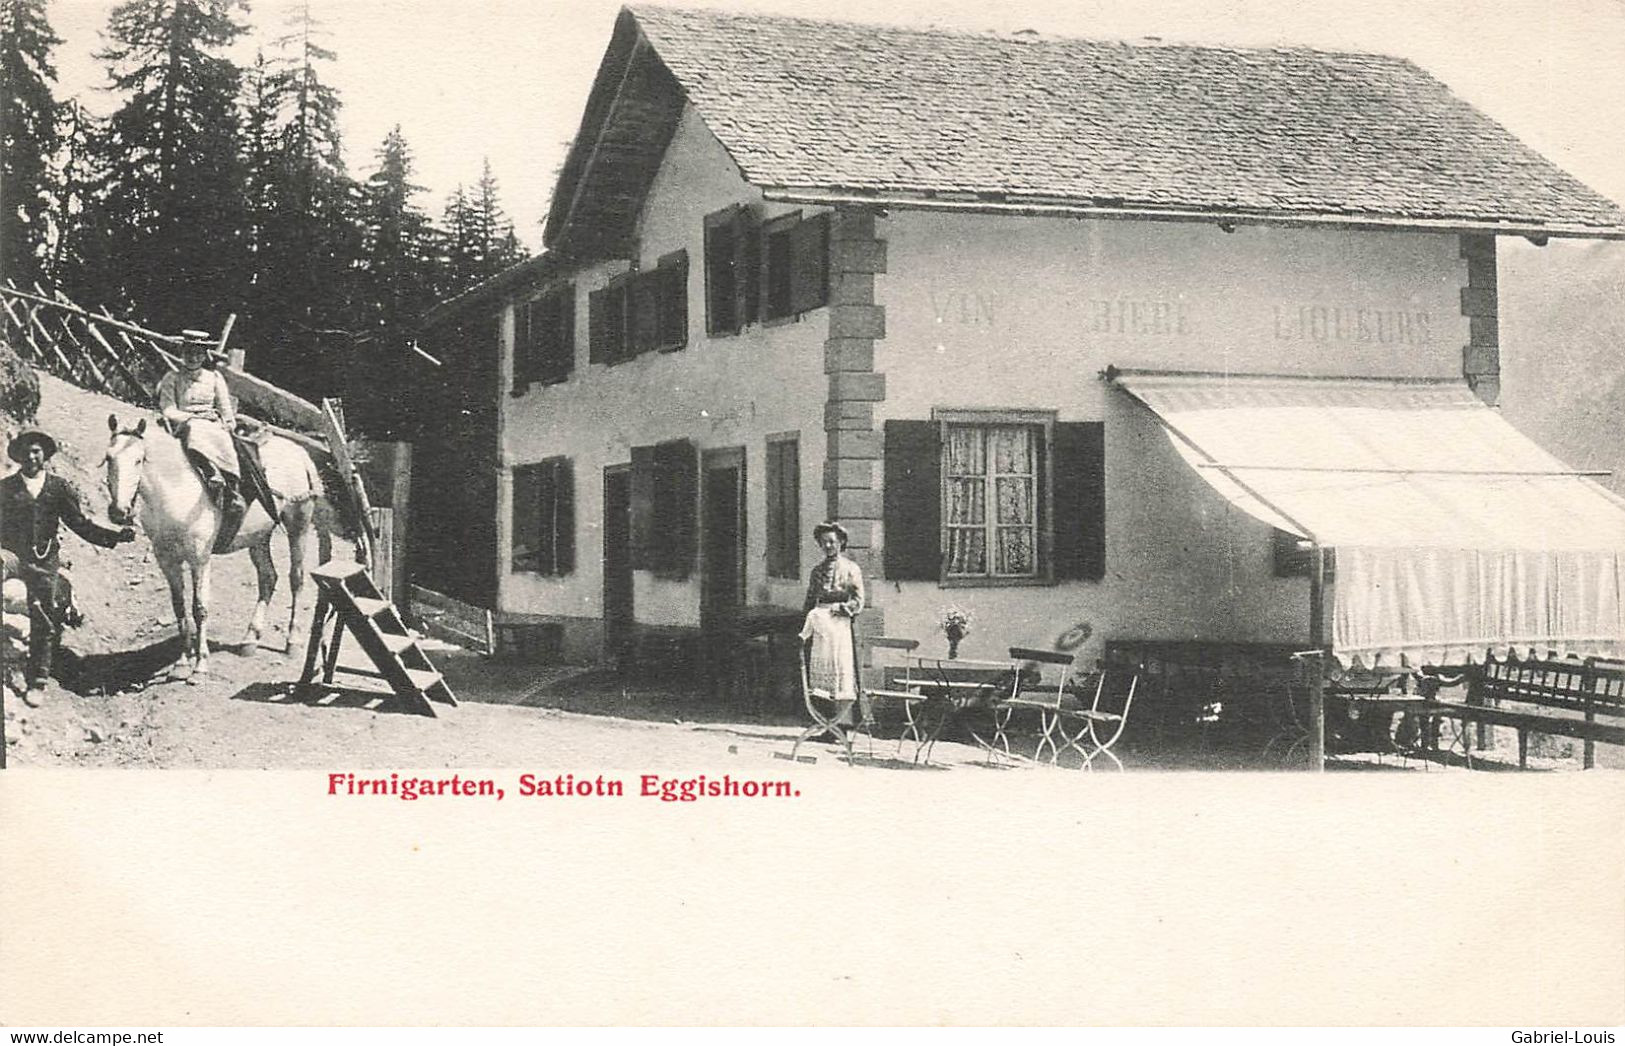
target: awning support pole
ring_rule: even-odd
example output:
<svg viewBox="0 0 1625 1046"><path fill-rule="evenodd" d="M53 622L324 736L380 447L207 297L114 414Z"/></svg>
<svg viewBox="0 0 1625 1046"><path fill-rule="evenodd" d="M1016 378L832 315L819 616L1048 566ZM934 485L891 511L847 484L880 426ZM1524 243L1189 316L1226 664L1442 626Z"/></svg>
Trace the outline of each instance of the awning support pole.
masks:
<svg viewBox="0 0 1625 1046"><path fill-rule="evenodd" d="M1312 543L1311 558L1309 630L1312 649L1317 653L1310 665L1309 696L1310 730L1309 739L1311 772L1323 772L1325 767L1325 722L1324 677L1327 653L1324 598L1325 560L1324 548L1317 542Z"/></svg>

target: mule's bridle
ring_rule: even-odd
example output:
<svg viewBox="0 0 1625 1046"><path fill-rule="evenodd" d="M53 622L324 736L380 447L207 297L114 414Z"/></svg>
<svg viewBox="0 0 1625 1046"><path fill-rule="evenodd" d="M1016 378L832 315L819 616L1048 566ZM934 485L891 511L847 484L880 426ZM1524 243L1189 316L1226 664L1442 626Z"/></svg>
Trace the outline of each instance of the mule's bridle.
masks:
<svg viewBox="0 0 1625 1046"><path fill-rule="evenodd" d="M117 504L118 492L114 481L118 472L123 466L111 452L107 456L108 474L106 480L110 502L110 508L122 515L128 520L134 518L135 503L141 495L142 478L138 475L132 489L128 507ZM111 439L115 440L124 435L144 444L144 433L136 430L121 430L113 433Z"/></svg>

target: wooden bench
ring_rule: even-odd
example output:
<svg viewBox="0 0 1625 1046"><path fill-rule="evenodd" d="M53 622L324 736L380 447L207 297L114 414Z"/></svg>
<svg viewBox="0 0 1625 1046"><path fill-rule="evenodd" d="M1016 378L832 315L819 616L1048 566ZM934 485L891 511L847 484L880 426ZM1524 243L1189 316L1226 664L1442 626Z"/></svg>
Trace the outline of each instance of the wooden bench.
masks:
<svg viewBox="0 0 1625 1046"><path fill-rule="evenodd" d="M1467 689L1465 701L1429 700L1426 711L1469 723L1505 727L1517 730L1520 767L1527 767L1528 737L1530 733L1571 737L1584 742L1584 767L1594 767L1596 742L1625 746L1625 662L1598 658L1581 659L1551 657L1544 659L1487 659L1483 665L1468 666L1463 674ZM1579 715L1551 715L1545 709Z"/></svg>

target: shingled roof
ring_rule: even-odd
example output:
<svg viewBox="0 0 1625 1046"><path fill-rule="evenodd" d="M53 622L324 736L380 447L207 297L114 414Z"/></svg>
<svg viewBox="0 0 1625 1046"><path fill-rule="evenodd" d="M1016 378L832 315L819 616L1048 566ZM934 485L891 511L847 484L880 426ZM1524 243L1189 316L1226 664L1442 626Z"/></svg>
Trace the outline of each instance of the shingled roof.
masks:
<svg viewBox="0 0 1625 1046"><path fill-rule="evenodd" d="M1536 153L1408 60L1297 48L1252 49L907 29L794 18L640 6L624 9L550 218L549 241L577 218L579 179L595 177L591 140L615 121L614 108L631 104L620 83L656 81L627 75L641 53L673 81L751 182L774 198L960 201L1111 211L1453 226L1492 225L1556 235L1625 236L1625 212ZM658 122L663 151L673 117Z"/></svg>

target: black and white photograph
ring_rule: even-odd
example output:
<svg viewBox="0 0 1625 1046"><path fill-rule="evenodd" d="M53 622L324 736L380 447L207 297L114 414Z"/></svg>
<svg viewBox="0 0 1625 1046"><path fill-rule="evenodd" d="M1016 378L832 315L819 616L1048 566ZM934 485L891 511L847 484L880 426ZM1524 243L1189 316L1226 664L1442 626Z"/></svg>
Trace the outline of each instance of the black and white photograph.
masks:
<svg viewBox="0 0 1625 1046"><path fill-rule="evenodd" d="M5 566L0 698L0 1023L34 1028L611 1024L1619 1027L1625 1015L1625 586L1625 3L1614 0L1017 3L663 0L0 0L0 538ZM386 962L413 953L411 984ZM144 961L138 937L178 964Z"/></svg>

